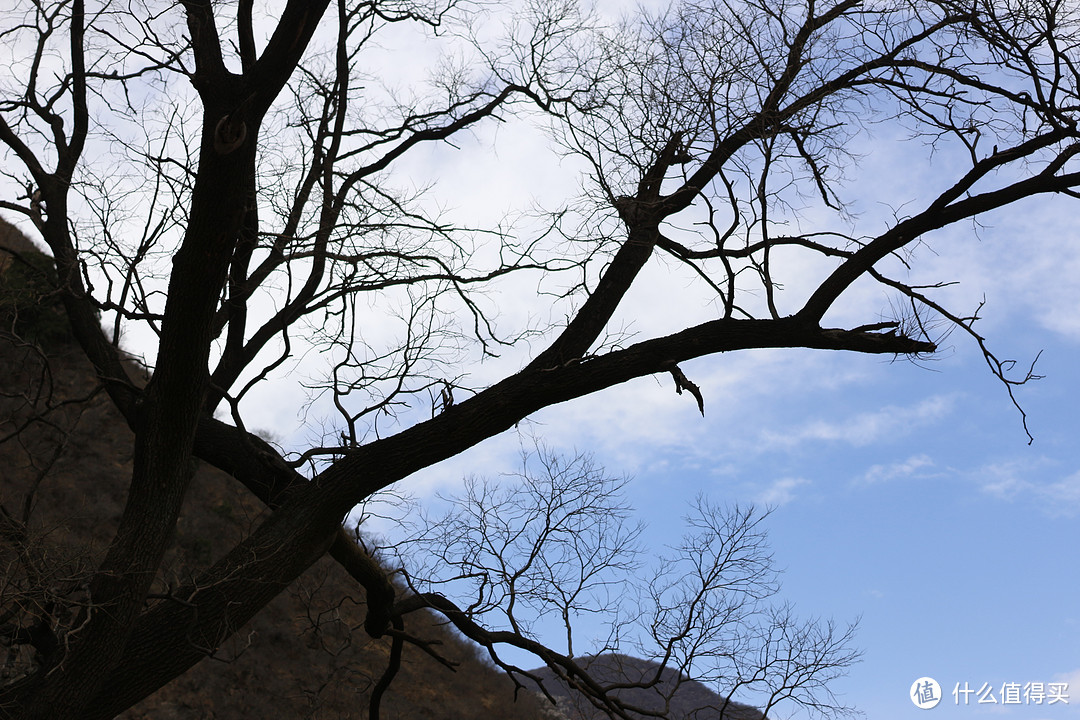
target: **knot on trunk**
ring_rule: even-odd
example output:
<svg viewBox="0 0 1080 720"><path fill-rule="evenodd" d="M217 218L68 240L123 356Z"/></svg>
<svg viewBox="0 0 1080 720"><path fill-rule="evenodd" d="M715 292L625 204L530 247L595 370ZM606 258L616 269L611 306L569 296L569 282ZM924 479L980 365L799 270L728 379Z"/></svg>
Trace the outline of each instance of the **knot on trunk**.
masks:
<svg viewBox="0 0 1080 720"><path fill-rule="evenodd" d="M241 118L234 118L230 115L225 115L218 122L214 130L213 144L215 152L221 155L229 154L241 146L245 142L247 131L246 125Z"/></svg>

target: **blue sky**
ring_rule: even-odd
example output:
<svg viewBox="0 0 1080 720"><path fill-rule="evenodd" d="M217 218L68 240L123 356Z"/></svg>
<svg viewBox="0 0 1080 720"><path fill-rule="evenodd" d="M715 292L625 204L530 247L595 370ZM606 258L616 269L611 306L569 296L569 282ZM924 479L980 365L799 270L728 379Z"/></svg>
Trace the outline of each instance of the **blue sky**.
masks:
<svg viewBox="0 0 1080 720"><path fill-rule="evenodd" d="M1036 371L1046 377L1016 390L1035 440L1030 446L1019 413L969 337L954 331L936 357L921 362L835 353L775 349L702 359L683 366L705 395L704 419L687 396L677 396L668 377L644 378L604 393L536 414L527 429L558 449L591 451L614 474L630 474L629 499L650 526L649 537L658 544L677 540L686 502L702 491L715 501L775 507L767 523L776 564L783 569L781 596L805 615L860 622L856 643L865 656L834 689L870 718L943 717L1080 718L1080 588L1075 548L1080 536L1080 456L1076 449L1080 373L1077 369L1080 244L1073 223L1073 202L1043 197L982 220L977 232L969 225L936 232L916 258L912 277L960 281L942 294L960 312L987 300L980 329L997 355L1025 367L1041 352ZM876 179L853 199L865 231L886 220L888 206L919 205L957 168L945 152L928 161L925 147L893 137L862 137L863 162L850 175ZM673 319L687 324L711 309L686 289L685 279L656 262L632 292L620 321L642 338L663 333ZM452 490L458 477L512 470L520 439L504 436L412 479L419 494ZM1000 701L1004 683L1070 683L1070 704L979 705L974 693L966 706L954 703L953 688L989 686ZM832 320L848 327L877 320L889 299L876 288L854 288ZM932 711L917 709L907 696L912 682L923 675L938 679L946 698ZM528 154L530 135L503 131L502 155ZM515 164L466 169L469 179L489 173L513 188ZM426 166L436 179L461 177L445 157Z"/></svg>
<svg viewBox="0 0 1080 720"><path fill-rule="evenodd" d="M806 351L768 351L701 360L684 368L706 394L706 416L701 418L690 400L675 395L668 379L643 379L622 388L537 414L527 431L564 450L591 450L611 474L630 474L629 499L649 525L648 540L657 544L677 542L687 501L702 491L715 501L775 507L766 524L783 587L779 598L792 602L801 615L860 622L856 643L865 655L834 689L870 718L953 717L1080 718L1080 616L1075 549L1080 508L1080 462L1073 439L1079 429L1073 403L1080 379L1071 361L1076 341L1051 332L1005 331L996 336L998 346L1024 345L1034 339L1044 351L1038 367L1047 377L1018 391L1036 441L1029 446L1018 414L971 344L961 341L929 369L904 361ZM964 681L974 688L1010 682L1071 682L1074 695L1069 706L957 707L948 692ZM514 469L518 438L509 433L424 474L412 487L453 492L455 479L474 472L491 476ZM906 698L911 681L931 675L947 689L946 701L930 712L918 709ZM728 367L739 381L723 382Z"/></svg>
<svg viewBox="0 0 1080 720"><path fill-rule="evenodd" d="M911 280L959 281L938 294L952 310L967 312L986 299L980 329L996 354L1025 366L1041 351L1037 372L1047 377L1017 390L1036 441L1029 446L1020 416L968 337L954 331L936 357L918 363L875 356L775 349L700 359L682 367L705 395L704 419L687 395L676 396L669 377L645 378L579 401L544 410L521 425L524 432L563 452L589 451L613 474L631 476L627 494L657 545L678 540L687 503L700 491L715 501L774 507L767 526L776 564L783 570L781 599L792 602L802 615L860 622L856 643L865 656L834 689L869 718L1014 718L1052 720L1080 717L1080 571L1074 549L1080 537L1080 456L1076 449L1080 376L1074 358L1080 343L1080 248L1073 202L1040 198L971 224L936 232L915 258ZM551 208L566 200L582 185L581 167L554 155L537 129L510 122L457 143L416 153L400 170L416 187L430 183L441 207L467 223L494 222L531 203ZM895 207L920 206L961 168L961 157L929 149L882 129L880 135L858 137L860 160L846 189L861 232L879 232ZM715 309L680 269L656 262L647 268L611 326L645 339L715 315ZM404 482L401 489L422 498L454 491L468 474L495 476L515 469L522 440L511 431ZM1070 682L1070 704L1016 706L955 705L951 693L958 684L974 688L1027 682ZM293 385L253 399L250 410L283 440L311 437L296 417L303 394ZM847 327L878 321L889 309L889 297L875 286L854 286L826 320ZM488 299L499 321L512 328L525 317L558 316L523 283ZM908 698L911 682L925 675L939 680L946 697L933 711L918 710ZM478 387L522 366L525 348L472 368ZM803 230L836 229L832 219L813 209L797 219ZM811 267L787 280L794 297L801 299L817 275Z"/></svg>
<svg viewBox="0 0 1080 720"><path fill-rule="evenodd" d="M921 717L906 695L911 681L928 674L950 692L956 684L1072 682L1071 705L1002 707L940 705L931 717L1071 718L1080 716L1080 611L1077 607L1076 523L1080 508L1080 463L1075 448L1077 374L1069 359L1076 350L1074 341L1045 333L1040 367L1048 377L1018 393L1037 440L1029 447L1017 413L976 352L964 343L930 370L906 362L886 363L879 358L794 351L768 353L752 386L743 386L751 411L727 413L708 380L701 383L707 402L704 420L684 398L677 398L681 435L660 429L650 443L655 421L644 393L671 394L672 388L642 380L640 392L629 388L577 403L583 408L556 408L540 414L532 431L566 449L592 449L611 473L630 473L629 498L650 525L649 539L659 544L678 540L687 501L700 491L717 501L776 507L767 524L776 565L783 570L781 596L805 615L860 622L856 640L864 659L834 688L870 718ZM449 462L458 469L433 469L443 490L453 485L453 474L511 469L512 458L497 461L491 448ZM733 356L702 360L686 372L699 380L741 361ZM802 381L808 375L836 379L816 385Z"/></svg>
<svg viewBox="0 0 1080 720"><path fill-rule="evenodd" d="M848 438L802 443L788 451L748 458L730 483L712 483L713 493L743 495L739 482L747 478L795 480L768 524L778 564L784 567L784 594L806 613L861 620L858 641L866 656L837 688L870 717L907 717L922 712L906 702L906 690L913 679L928 674L950 689L957 683L1050 681L1076 671L1080 641L1080 614L1075 606L1077 561L1070 551L1077 539L1077 457L1067 438L1077 427L1065 399L1075 391L1076 375L1066 366L1050 374L1039 389L1023 396L1038 440L1030 447L1004 394L980 372L977 356L934 374L909 366L870 369L874 377L835 394L809 392L780 410L816 423L846 425L851 417L872 417L883 408L894 417L930 402L936 408L896 437ZM982 717L984 709L938 707L936 715ZM1046 708L1045 717L1076 717L1074 709ZM1036 718L1029 706L1005 716ZM1047 349L1069 354L1070 343Z"/></svg>
<svg viewBox="0 0 1080 720"><path fill-rule="evenodd" d="M700 491L716 501L774 507L766 526L783 585L780 598L792 602L801 615L860 622L856 643L865 656L834 688L844 700L874 718L935 717L1080 718L1080 587L1075 547L1080 537L1080 456L1076 449L1080 376L1074 359L1080 341L1074 268L1080 258L1069 202L1031 201L1016 211L987 219L977 235L967 226L937 233L916 260L916 273L962 283L947 291L962 310L986 299L982 329L996 355L1027 365L1041 351L1036 371L1046 377L1016 390L1035 440L1030 446L1018 412L968 336L953 332L936 357L922 361L798 350L766 350L700 359L682 367L705 393L704 419L688 396L676 396L669 377L643 378L592 397L547 409L523 424L524 431L565 452L589 451L614 474L632 476L627 492L656 545L678 540L687 503ZM688 322L711 311L707 303L686 292L684 280L656 262L632 293L620 322L643 338L663 332L671 321ZM943 165L900 160L914 149L893 139L863 138L868 152L862 172L899 178L896 184L882 182L856 200L866 208L922 198L920 177L933 184ZM492 476L514 469L521 438L508 432L403 484L421 497L453 490L462 476L475 473ZM999 700L1003 683L1071 683L1070 704L1010 706L955 705L951 692L959 684L977 690L988 683ZM835 324L874 322L889 302L877 289L853 289ZM908 698L909 685L922 675L936 678L946 698L932 711L917 709ZM440 179L459 178L451 158L439 157L426 166L440 188L453 187ZM524 130L502 154L521 154L536 139ZM511 188L517 180L510 164L492 185ZM504 358L481 374L515 361Z"/></svg>

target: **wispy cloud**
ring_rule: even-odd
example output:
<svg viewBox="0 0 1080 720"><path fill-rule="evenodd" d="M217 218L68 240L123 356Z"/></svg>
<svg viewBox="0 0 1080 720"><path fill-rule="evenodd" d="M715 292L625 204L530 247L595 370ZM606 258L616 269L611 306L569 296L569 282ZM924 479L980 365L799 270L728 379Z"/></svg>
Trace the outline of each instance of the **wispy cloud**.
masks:
<svg viewBox="0 0 1080 720"><path fill-rule="evenodd" d="M1055 674L1052 679L1056 682L1068 682L1071 688L1074 688L1080 691L1080 668L1069 671Z"/></svg>
<svg viewBox="0 0 1080 720"><path fill-rule="evenodd" d="M1067 683L1068 704L1057 703L1052 707L1060 712L1053 713L1055 717L1066 717L1073 718L1080 717L1080 706L1078 706L1077 701L1080 697L1080 667L1071 671L1054 674L1050 681L1057 683Z"/></svg>
<svg viewBox="0 0 1080 720"><path fill-rule="evenodd" d="M1080 315L1068 310L1080 304L1080 285L1071 280L1080 274L1080 247L1075 243L1063 243L1059 240L1074 233L1074 222L1066 206L1055 200L1047 204L1046 211L1038 213L1004 213L992 219L996 236L1003 239L1024 238L1025 252L1018 255L1012 242L979 244L976 249L967 243L968 253L980 256L976 259L982 277L996 282L983 282L978 286L994 288L988 315L1014 316L1017 320L1034 318L1039 325L1072 341L1080 340ZM1009 273L1001 273L1000 268L1008 262Z"/></svg>
<svg viewBox="0 0 1080 720"><path fill-rule="evenodd" d="M846 443L855 446L865 446L889 437L904 435L917 427L932 423L946 416L951 411L955 398L950 395L941 395L928 398L911 406L888 406L873 412L861 413L839 421L815 420L785 432L765 431L762 440L772 446L791 447L804 442L830 441Z"/></svg>
<svg viewBox="0 0 1080 720"><path fill-rule="evenodd" d="M781 506L794 500L796 496L794 492L795 488L811 484L811 481L804 478L797 477L793 478L784 478L773 481L767 488L759 492L755 500L762 505L773 507Z"/></svg>
<svg viewBox="0 0 1080 720"><path fill-rule="evenodd" d="M856 484L874 484L887 482L908 477L925 475L924 469L934 467L934 462L930 457L924 454L918 454L910 457L903 461L889 464L876 464L870 467L861 477L856 480Z"/></svg>
<svg viewBox="0 0 1080 720"><path fill-rule="evenodd" d="M986 494L1008 502L1021 501L1031 502L1041 507L1050 516L1072 516L1080 514L1080 470L1057 480L1041 481L1031 479L1034 470L1045 462L1022 462L1003 462L985 466L979 470L981 477L980 490Z"/></svg>
<svg viewBox="0 0 1080 720"><path fill-rule="evenodd" d="M1070 505L1074 511L1080 509L1080 470L1063 479L1053 483L1044 486L1041 491L1047 498L1056 502Z"/></svg>

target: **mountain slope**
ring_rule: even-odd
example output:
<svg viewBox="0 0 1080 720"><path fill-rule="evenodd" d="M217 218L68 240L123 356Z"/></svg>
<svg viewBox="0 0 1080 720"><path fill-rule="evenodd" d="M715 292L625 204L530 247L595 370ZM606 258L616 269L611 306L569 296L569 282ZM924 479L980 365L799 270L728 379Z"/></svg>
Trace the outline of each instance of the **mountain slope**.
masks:
<svg viewBox="0 0 1080 720"><path fill-rule="evenodd" d="M0 219L0 508L0 615L7 622L47 618L53 627L73 621L82 597L79 590L105 552L122 512L132 465L133 434L102 391L93 370L74 343L58 301L51 289L50 261L14 228ZM385 640L372 640L362 630L365 607L363 592L333 561L324 557L216 653L120 717L129 720L187 720L247 718L367 718L370 691L386 667L390 647ZM478 649L426 614L409 617L405 631L433 643L437 652L457 665L453 672L413 645L406 645L401 669L384 701L384 718L537 720L562 715L570 720L593 720L602 714L555 680L548 669L533 671L560 700L559 713L529 692L514 693L513 682L478 657ZM266 510L240 485L221 472L202 465L192 482L171 548L156 581L157 601L168 601L169 591L233 546L260 521ZM631 690L619 697L652 710L668 709L671 720L762 720L761 712L732 702L721 717L724 700L699 683L689 681L668 670L657 691ZM620 655L602 655L588 663L600 683L640 679L655 673L656 664ZM0 683L14 681L34 668L34 654L24 645L6 643L8 651L0 664ZM673 695L666 707L661 693Z"/></svg>
<svg viewBox="0 0 1080 720"><path fill-rule="evenodd" d="M19 254L0 251L0 507L0 616L10 629L17 623L42 629L72 622L83 598L81 587L105 551L121 514L132 467L133 433L99 388L93 369L75 346L56 298L49 293L48 259L9 225L0 221L0 243ZM369 638L361 629L365 609L363 591L332 561L324 557L216 653L121 717L135 719L366 718L370 691L387 665L388 642ZM544 716L538 700L525 692L515 700L512 682L478 658L476 650L427 615L417 614L406 620L406 632L434 642L438 652L458 665L453 672L410 644L405 647L402 668L384 701L383 717L446 720L492 718L531 720ZM265 511L246 490L224 474L203 465L191 485L172 546L156 583L157 602L166 601L170 590L225 552L257 524ZM4 642L10 646L0 662L0 683L14 681L33 669L35 656L26 645Z"/></svg>
<svg viewBox="0 0 1080 720"><path fill-rule="evenodd" d="M687 679L671 668L665 668L658 683L650 688L613 689L612 695L621 701L672 720L765 720L765 716L755 708L726 699L699 682ZM615 653L608 653L578 660L600 684L629 683L649 683L656 675L659 664L653 662ZM555 678L554 673L545 667L532 671L559 702L559 709L568 720L597 720L606 716L577 692ZM635 713L634 717L654 717Z"/></svg>

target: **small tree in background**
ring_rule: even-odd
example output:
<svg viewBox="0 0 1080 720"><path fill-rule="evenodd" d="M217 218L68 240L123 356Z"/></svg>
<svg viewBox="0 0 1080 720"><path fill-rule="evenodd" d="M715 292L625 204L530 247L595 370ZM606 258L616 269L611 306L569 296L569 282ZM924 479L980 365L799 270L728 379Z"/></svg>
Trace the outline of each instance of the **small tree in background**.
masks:
<svg viewBox="0 0 1080 720"><path fill-rule="evenodd" d="M828 685L859 657L850 647L854 628L797 619L790 607L773 601L780 588L762 525L766 515L748 507L719 507L698 496L684 518L687 534L656 549L642 543L643 526L631 523L631 510L621 495L626 481L612 478L588 456L562 457L539 445L522 455L521 471L498 479L468 478L462 495L448 498L450 509L443 515L428 516L392 548L412 593L409 603L450 613L457 628L488 651L494 662L514 678L530 679L550 694L551 673L560 685L576 690L577 712L586 718L597 712L615 717L740 717L751 710L729 699L736 695L767 714L789 699L827 716L848 712L829 691ZM579 623L592 617L608 627L608 640L584 654L574 635ZM540 677L500 657L500 645L532 653L549 668ZM603 676L590 671L599 656L619 657L626 652L655 664L616 672L605 664ZM681 697L691 677L721 691L722 695L691 700ZM542 645L535 640L537 626L546 628L545 638L563 637L563 642ZM448 599L459 598L461 609Z"/></svg>

